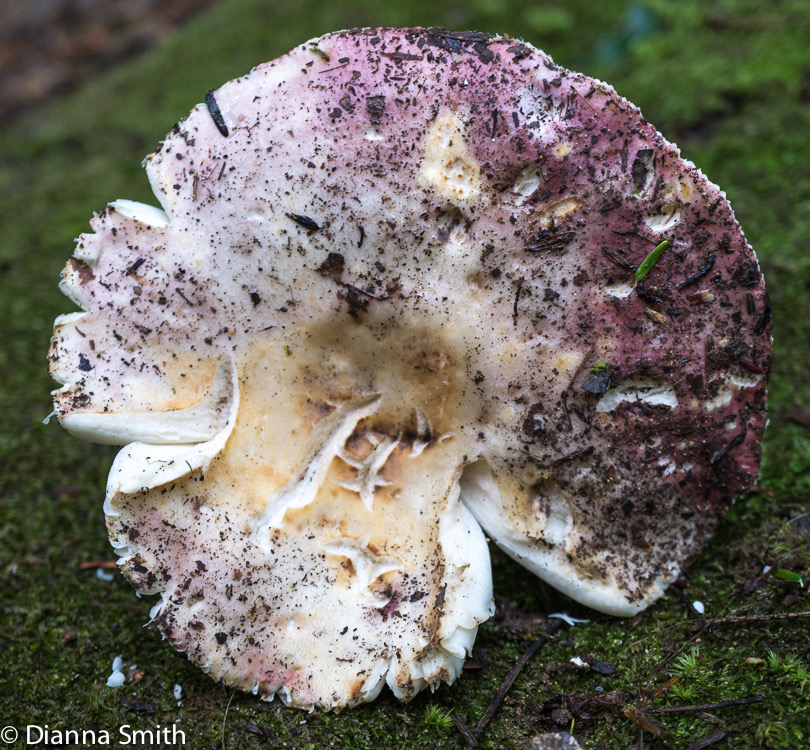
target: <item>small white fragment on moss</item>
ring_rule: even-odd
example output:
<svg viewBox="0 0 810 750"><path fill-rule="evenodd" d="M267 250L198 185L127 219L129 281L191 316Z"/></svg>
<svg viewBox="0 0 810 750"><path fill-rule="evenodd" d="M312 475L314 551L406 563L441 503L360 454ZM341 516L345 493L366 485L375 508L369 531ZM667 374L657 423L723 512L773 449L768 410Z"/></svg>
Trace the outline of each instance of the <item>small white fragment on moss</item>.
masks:
<svg viewBox="0 0 810 750"><path fill-rule="evenodd" d="M561 620L571 627L578 623L586 623L590 621L586 619L580 619L574 618L565 613L556 613L548 615L549 618L555 618Z"/></svg>
<svg viewBox="0 0 810 750"><path fill-rule="evenodd" d="M107 678L106 687L116 688L120 687L124 684L125 676L122 671L123 665L123 661L121 656L116 656L112 664L112 674Z"/></svg>
<svg viewBox="0 0 810 750"><path fill-rule="evenodd" d="M703 615L705 611L705 607L703 603L700 601L694 601L692 605L695 611L699 614Z"/></svg>
<svg viewBox="0 0 810 750"><path fill-rule="evenodd" d="M114 580L114 576L113 573L108 572L101 568L97 568L96 575L98 579L106 582L110 582Z"/></svg>
<svg viewBox="0 0 810 750"><path fill-rule="evenodd" d="M535 736L532 740L528 750L582 750L581 746L576 739L567 732L561 731Z"/></svg>
<svg viewBox="0 0 810 750"><path fill-rule="evenodd" d="M117 688L122 686L125 680L125 677L123 673L119 671L114 671L108 678L106 683L107 687L113 688Z"/></svg>

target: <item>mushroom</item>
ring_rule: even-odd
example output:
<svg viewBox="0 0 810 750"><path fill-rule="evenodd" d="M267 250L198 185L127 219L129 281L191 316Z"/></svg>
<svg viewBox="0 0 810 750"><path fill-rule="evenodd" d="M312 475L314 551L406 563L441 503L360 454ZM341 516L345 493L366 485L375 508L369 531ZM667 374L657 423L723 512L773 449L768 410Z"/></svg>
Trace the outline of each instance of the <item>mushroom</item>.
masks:
<svg viewBox="0 0 810 750"><path fill-rule="evenodd" d="M587 606L616 615L632 615L653 602L705 544L734 497L755 482L765 418L765 380L770 358L770 306L757 262L723 194L606 84L566 71L528 44L503 37L438 29L363 29L324 35L210 93L144 163L160 208L118 199L95 217L63 274L62 289L83 311L57 318L50 357L56 413L65 429L88 440L123 445L110 472L105 503L109 534L124 573L138 591L161 596L151 613L154 625L195 663L226 684L305 708L337 709L372 700L386 683L400 700L457 677L480 624L492 614L491 575L483 527L502 549L540 577Z"/></svg>

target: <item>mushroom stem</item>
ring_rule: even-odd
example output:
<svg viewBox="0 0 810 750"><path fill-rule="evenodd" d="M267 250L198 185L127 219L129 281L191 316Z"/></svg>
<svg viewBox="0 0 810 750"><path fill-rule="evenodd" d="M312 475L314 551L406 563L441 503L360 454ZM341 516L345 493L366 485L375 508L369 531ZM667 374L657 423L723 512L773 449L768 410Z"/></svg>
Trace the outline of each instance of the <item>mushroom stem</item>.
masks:
<svg viewBox="0 0 810 750"><path fill-rule="evenodd" d="M253 536L255 543L266 553L270 548L269 531L280 526L287 510L305 507L314 501L320 491L333 460L344 452L347 439L351 436L359 422L375 413L382 399L379 393L360 397L341 404L315 425L307 441L303 458L299 461L297 470L285 484L268 498L266 509L256 524Z"/></svg>

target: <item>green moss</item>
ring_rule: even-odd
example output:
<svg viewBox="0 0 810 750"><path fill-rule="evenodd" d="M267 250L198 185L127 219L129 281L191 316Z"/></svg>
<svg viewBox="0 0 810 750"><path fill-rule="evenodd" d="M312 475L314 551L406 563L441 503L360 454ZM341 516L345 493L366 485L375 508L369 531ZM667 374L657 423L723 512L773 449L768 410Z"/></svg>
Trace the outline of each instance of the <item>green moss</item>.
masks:
<svg viewBox="0 0 810 750"><path fill-rule="evenodd" d="M452 718L446 710L436 703L431 703L426 708L422 720L423 725L428 729L432 728L441 731L450 730L453 726Z"/></svg>
<svg viewBox="0 0 810 750"><path fill-rule="evenodd" d="M763 451L762 488L736 504L714 542L692 566L685 594L704 603L708 614L766 614L810 609L806 590L794 583L765 578L747 594L765 564L791 567L807 581L808 526L801 519L810 497L810 430L784 420L787 410L810 405L810 257L804 248L810 232L810 117L807 51L810 46L810 10L805 2L762 3L746 0L545 3L495 0L381 6L371 0L332 3L238 0L215 8L148 55L99 76L74 95L25 116L0 133L0 317L4 330L0 358L0 509L0 593L3 603L1 713L5 724L113 730L123 723L145 729L178 721L191 747L219 747L224 736L226 747L355 748L463 747L452 716L473 728L529 639L507 631L496 621L481 628L477 644L483 668L466 670L458 684L402 706L386 693L375 704L337 715L304 714L217 686L143 626L152 602L136 598L117 572L106 582L79 565L111 558L100 501L113 450L81 443L42 421L50 410L45 360L52 319L71 307L55 288L75 235L86 230L88 217L115 197L152 200L139 161L210 88L327 30L364 24L434 24L511 33L545 48L562 64L610 81L727 191L768 278L775 320L769 427ZM673 746L682 748L720 728L732 748L794 748L808 741L808 621L757 622L699 632L678 600L669 595L636 623L600 616L571 603L493 550L497 599L531 614L562 611L591 621L559 634L524 671L482 739L483 748L522 747L535 732L571 727L587 748L625 748L638 740L638 729L619 708L577 702L611 694L636 707L716 702L761 694L763 703L702 713L658 715ZM117 690L104 687L116 654L144 674ZM613 675L575 668L568 660L591 655L616 667ZM152 708L150 714L122 706L123 699ZM183 686L182 706L172 696L175 683ZM653 697L656 689L677 677L666 693Z"/></svg>

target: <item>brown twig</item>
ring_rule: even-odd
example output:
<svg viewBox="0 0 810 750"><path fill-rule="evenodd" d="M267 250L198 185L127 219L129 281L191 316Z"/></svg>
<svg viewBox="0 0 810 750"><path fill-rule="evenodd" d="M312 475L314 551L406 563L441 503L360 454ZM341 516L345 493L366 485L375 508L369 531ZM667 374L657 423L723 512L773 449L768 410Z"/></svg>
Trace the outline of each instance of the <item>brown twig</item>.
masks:
<svg viewBox="0 0 810 750"><path fill-rule="evenodd" d="M702 750L710 745L714 744L725 738L726 734L724 731L720 730L690 745L686 750Z"/></svg>
<svg viewBox="0 0 810 750"><path fill-rule="evenodd" d="M114 569L118 567L117 562L112 560L107 561L89 561L78 564L78 570L103 569Z"/></svg>
<svg viewBox="0 0 810 750"><path fill-rule="evenodd" d="M474 748L478 746L477 740L464 723L463 721L454 715L451 715L451 719L456 727L468 742L467 748Z"/></svg>
<svg viewBox="0 0 810 750"><path fill-rule="evenodd" d="M707 625L712 626L718 624L737 624L749 622L756 622L786 620L805 618L810 617L810 611L802 611L804 612L781 613L777 613L762 615L736 616L707 620Z"/></svg>
<svg viewBox="0 0 810 750"><path fill-rule="evenodd" d="M810 617L810 611L806 612L786 613L779 613L768 615L755 615L724 618L718 618L711 620L699 619L690 619L664 627L654 632L649 635L628 644L629 649L639 644L656 637L668 631L673 630L686 625L703 624L710 626L716 624L738 624L750 621L765 621L794 619L806 617Z"/></svg>
<svg viewBox="0 0 810 750"><path fill-rule="evenodd" d="M659 629L644 637L632 642L627 645L627 648L630 649L641 643L658 637L662 634L672 630L674 630L690 623L696 623L696 620L686 620Z"/></svg>
<svg viewBox="0 0 810 750"><path fill-rule="evenodd" d="M477 747L478 741L500 706L509 690L525 666L546 642L551 635L562 625L562 621L554 619L550 622L543 632L543 635L530 645L506 677L468 740L468 748Z"/></svg>
<svg viewBox="0 0 810 750"><path fill-rule="evenodd" d="M731 700L716 703L692 706L679 706L654 709L647 709L646 713L653 714L662 714L679 713L699 711L745 705L762 702L765 698L761 695L751 697Z"/></svg>
<svg viewBox="0 0 810 750"><path fill-rule="evenodd" d="M669 588L669 592L676 596L692 615L698 618L699 622L704 623L705 619L696 609L693 603L683 592L678 586L673 585Z"/></svg>
<svg viewBox="0 0 810 750"><path fill-rule="evenodd" d="M221 736L222 750L226 750L225 739L225 731L227 722L228 714L230 707L232 701L235 694L235 688L232 692L229 700L226 707L225 712L223 719Z"/></svg>
<svg viewBox="0 0 810 750"><path fill-rule="evenodd" d="M593 344L587 352L574 373L563 393L569 391L596 350L596 344Z"/></svg>

